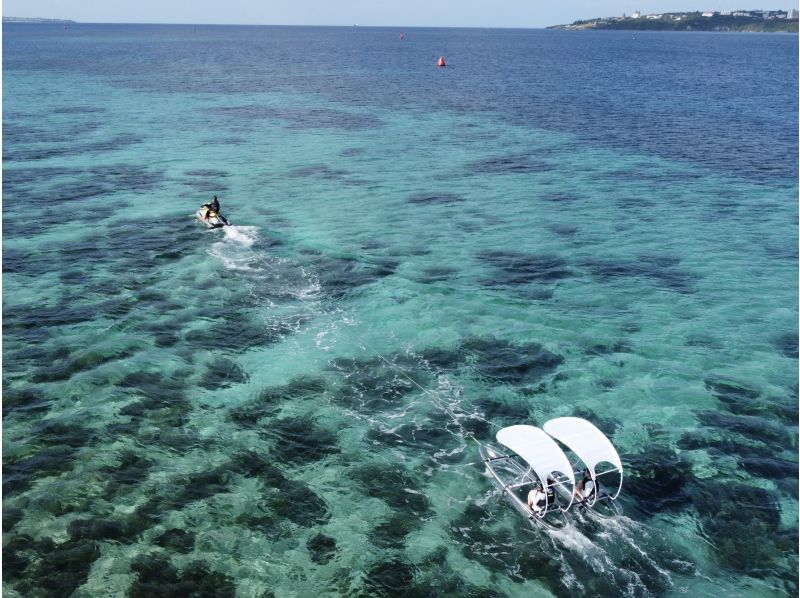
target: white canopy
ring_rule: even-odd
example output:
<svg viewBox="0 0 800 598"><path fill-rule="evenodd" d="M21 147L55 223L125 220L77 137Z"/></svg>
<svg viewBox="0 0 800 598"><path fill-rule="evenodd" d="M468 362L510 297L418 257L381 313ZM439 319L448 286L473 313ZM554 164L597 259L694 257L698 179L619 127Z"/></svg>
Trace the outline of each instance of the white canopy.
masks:
<svg viewBox="0 0 800 598"><path fill-rule="evenodd" d="M592 478L596 476L595 468L598 463L607 462L614 464L622 476L622 466L621 461L616 450L608 439L596 426L584 419L573 417L561 417L546 422L543 426L544 431L561 442L574 452L586 465L592 473Z"/></svg>
<svg viewBox="0 0 800 598"><path fill-rule="evenodd" d="M527 425L515 425L498 430L496 440L513 451L527 462L543 483L554 472L559 472L569 479L573 488L575 484L574 475L569 461L564 453L551 437L539 428Z"/></svg>

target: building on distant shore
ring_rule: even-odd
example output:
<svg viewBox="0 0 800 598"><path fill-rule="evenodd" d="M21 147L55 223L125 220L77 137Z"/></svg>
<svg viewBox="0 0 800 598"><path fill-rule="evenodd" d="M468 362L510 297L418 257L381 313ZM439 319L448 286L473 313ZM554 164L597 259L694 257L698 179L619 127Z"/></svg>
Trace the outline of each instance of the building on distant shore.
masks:
<svg viewBox="0 0 800 598"><path fill-rule="evenodd" d="M797 19L798 17L798 10L793 8L787 11L787 15L786 18L789 19Z"/></svg>
<svg viewBox="0 0 800 598"><path fill-rule="evenodd" d="M640 11L635 11L632 16L632 18L636 19L640 18L641 14Z"/></svg>

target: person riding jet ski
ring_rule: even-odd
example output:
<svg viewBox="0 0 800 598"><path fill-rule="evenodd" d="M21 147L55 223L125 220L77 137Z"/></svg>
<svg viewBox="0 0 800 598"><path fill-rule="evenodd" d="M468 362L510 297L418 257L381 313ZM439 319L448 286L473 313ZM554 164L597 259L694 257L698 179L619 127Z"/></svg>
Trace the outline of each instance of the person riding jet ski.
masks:
<svg viewBox="0 0 800 598"><path fill-rule="evenodd" d="M207 221L211 218L218 217L225 225L229 225L229 222L220 213L220 206L217 195L214 195L211 202L202 205L200 209L200 215L203 220Z"/></svg>

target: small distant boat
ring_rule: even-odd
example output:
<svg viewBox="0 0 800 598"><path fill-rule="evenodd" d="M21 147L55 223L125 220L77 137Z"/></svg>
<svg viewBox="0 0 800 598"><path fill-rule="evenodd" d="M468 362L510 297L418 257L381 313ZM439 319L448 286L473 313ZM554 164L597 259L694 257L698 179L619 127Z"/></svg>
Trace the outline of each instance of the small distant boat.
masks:
<svg viewBox="0 0 800 598"><path fill-rule="evenodd" d="M564 523L564 516L574 504L601 516L619 515L620 510L613 502L621 492L623 470L618 454L606 436L590 422L581 418L563 417L548 421L540 428L528 425L515 425L498 430L496 440L511 452L486 444L481 444L479 451L487 471L493 479L496 486L516 510L532 524L555 528ZM581 476L585 470L589 471L593 486L584 497L576 490L576 475ZM541 488L542 501L530 508L527 499L528 493L535 488ZM601 476L607 477L617 473L619 480L611 491L597 479ZM573 465L558 443L562 444L578 458ZM578 467L582 461L584 468Z"/></svg>

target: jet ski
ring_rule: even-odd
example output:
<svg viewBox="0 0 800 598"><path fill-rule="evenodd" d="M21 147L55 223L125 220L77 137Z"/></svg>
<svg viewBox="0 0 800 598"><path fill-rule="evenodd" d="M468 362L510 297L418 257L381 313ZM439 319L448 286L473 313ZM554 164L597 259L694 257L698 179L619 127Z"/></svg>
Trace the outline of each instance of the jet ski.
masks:
<svg viewBox="0 0 800 598"><path fill-rule="evenodd" d="M228 220L224 216L217 212L211 210L206 206L202 206L196 213L197 218L209 228L220 228L230 224Z"/></svg>

